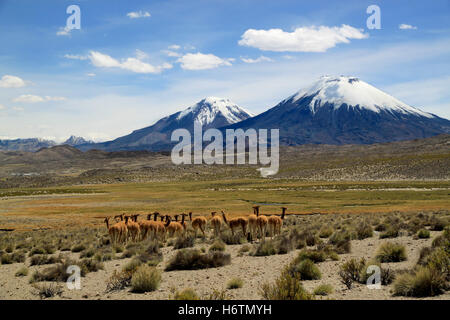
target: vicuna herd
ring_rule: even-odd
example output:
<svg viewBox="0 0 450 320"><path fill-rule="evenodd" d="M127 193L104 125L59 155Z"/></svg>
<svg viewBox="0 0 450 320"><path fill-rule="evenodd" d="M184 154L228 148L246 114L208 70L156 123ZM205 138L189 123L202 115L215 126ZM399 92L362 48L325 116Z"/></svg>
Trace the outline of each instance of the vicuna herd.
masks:
<svg viewBox="0 0 450 320"><path fill-rule="evenodd" d="M208 221L207 217L201 216L193 217L192 212L173 215L161 215L158 211L147 215L146 220L138 220L140 214L128 215L121 214L114 217L115 222L110 226L109 217L104 218L112 243L124 243L128 241L136 242L150 238L165 241L168 237L179 236L185 236L188 228L188 224L185 220L186 216L189 216L189 221L196 237L199 229L205 237L205 232L207 227ZM211 212L211 217L209 220L210 226L213 230L215 237L220 237L223 224L227 225L230 229L233 235L240 230L249 240L260 239L264 241L267 231L271 237L281 233L281 229L287 208L283 207L281 215L276 215L266 216L259 213L260 206L253 206L253 214L246 216L240 216L232 218L227 218L225 212L221 210L222 218L215 212ZM178 221L181 215L181 222Z"/></svg>

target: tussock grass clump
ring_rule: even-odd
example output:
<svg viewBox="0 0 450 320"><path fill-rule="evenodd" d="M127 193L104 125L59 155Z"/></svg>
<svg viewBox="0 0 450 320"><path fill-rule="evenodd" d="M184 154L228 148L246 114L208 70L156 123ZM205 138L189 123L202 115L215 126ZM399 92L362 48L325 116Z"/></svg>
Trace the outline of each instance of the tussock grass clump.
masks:
<svg viewBox="0 0 450 320"><path fill-rule="evenodd" d="M38 285L40 284L34 284L33 286L37 291L38 296L39 294L40 299L49 298L51 298L61 294L62 290L61 286L54 284L44 284Z"/></svg>
<svg viewBox="0 0 450 320"><path fill-rule="evenodd" d="M36 255L32 256L30 260L30 264L31 266L35 265L39 265L52 264L62 262L62 258L58 256L58 257L53 256L49 256L45 254L43 255Z"/></svg>
<svg viewBox="0 0 450 320"><path fill-rule="evenodd" d="M82 269L85 270L85 273L94 272L99 271L97 270L102 270L104 269L104 265L100 262L93 259L85 258L86 259L82 259L79 264Z"/></svg>
<svg viewBox="0 0 450 320"><path fill-rule="evenodd" d="M107 283L106 292L118 291L130 286L131 284L132 272L122 271L119 272L115 270L111 276L108 280Z"/></svg>
<svg viewBox="0 0 450 320"><path fill-rule="evenodd" d="M322 284L315 288L313 293L316 295L325 296L332 294L334 291L334 289L332 285L326 284Z"/></svg>
<svg viewBox="0 0 450 320"><path fill-rule="evenodd" d="M95 249L91 247L89 248L88 248L84 250L80 253L80 258L90 258L94 256L95 254Z"/></svg>
<svg viewBox="0 0 450 320"><path fill-rule="evenodd" d="M322 227L319 232L319 237L322 238L329 238L333 233L333 229L330 227Z"/></svg>
<svg viewBox="0 0 450 320"><path fill-rule="evenodd" d="M168 264L165 269L166 271L177 270L192 270L208 268L213 268L223 266L231 263L231 258L230 254L226 254L222 252L214 251L204 254L202 254L199 250L195 249L182 249L178 251Z"/></svg>
<svg viewBox="0 0 450 320"><path fill-rule="evenodd" d="M394 238L398 237L399 233L399 228L396 226L389 226L385 231L380 234L379 238L381 239L390 238Z"/></svg>
<svg viewBox="0 0 450 320"><path fill-rule="evenodd" d="M315 263L326 261L327 255L325 252L320 250L316 250L304 249L299 253L297 257L297 258L293 261L298 262L308 259Z"/></svg>
<svg viewBox="0 0 450 320"><path fill-rule="evenodd" d="M405 273L398 276L393 285L394 287L394 295L418 297L424 297L435 296L441 294L446 290L447 286L445 278L443 274L432 268L426 267L419 267L417 270L411 273Z"/></svg>
<svg viewBox="0 0 450 320"><path fill-rule="evenodd" d="M71 247L71 252L78 253L76 252L80 252L86 249L86 246L83 244L77 244Z"/></svg>
<svg viewBox="0 0 450 320"><path fill-rule="evenodd" d="M404 246L402 245L390 242L386 242L381 245L378 249L376 255L376 260L382 262L399 262L404 261L407 259L406 250Z"/></svg>
<svg viewBox="0 0 450 320"><path fill-rule="evenodd" d="M250 246L246 244L247 245L243 245L239 250L239 253L242 253L249 252L251 248Z"/></svg>
<svg viewBox="0 0 450 320"><path fill-rule="evenodd" d="M313 300L315 295L308 293L306 289L302 286L300 276L297 274L291 274L287 268L282 273L279 278L277 278L273 284L267 283L263 284L260 288L260 293L263 298L267 300Z"/></svg>
<svg viewBox="0 0 450 320"><path fill-rule="evenodd" d="M220 239L225 243L228 245L245 244L243 243L247 242L246 238L242 236L242 235L240 232L236 232L233 237L233 235L230 230L225 230L227 231L222 232L220 236Z"/></svg>
<svg viewBox="0 0 450 320"><path fill-rule="evenodd" d="M353 282L360 282L361 280L361 272L364 268L366 264L366 260L362 257L360 261L357 261L357 260L353 258L341 265L339 273L340 279L341 277L341 282L349 289L351 289Z"/></svg>
<svg viewBox="0 0 450 320"><path fill-rule="evenodd" d="M37 254L45 254L45 250L41 247L33 247L29 253L29 255L30 257Z"/></svg>
<svg viewBox="0 0 450 320"><path fill-rule="evenodd" d="M30 283L42 281L66 281L71 274L67 273L68 267L71 266L76 265L80 267L81 276L85 276L89 272L94 272L98 270L103 268L103 265L91 259L84 259L81 261L77 261L70 259L66 259L62 261L62 262L47 268L42 271L36 271L31 275Z"/></svg>
<svg viewBox="0 0 450 320"><path fill-rule="evenodd" d="M134 273L137 269L139 267L142 265L142 261L141 260L137 258L133 258L133 259L128 262L128 263L123 266L122 271L127 272Z"/></svg>
<svg viewBox="0 0 450 320"><path fill-rule="evenodd" d="M210 245L209 251L225 251L226 247L226 245L222 240L218 239L219 240L215 240L211 246Z"/></svg>
<svg viewBox="0 0 450 320"><path fill-rule="evenodd" d="M186 288L180 292L176 292L173 297L174 300L200 300L199 296L198 296L194 290L190 288Z"/></svg>
<svg viewBox="0 0 450 320"><path fill-rule="evenodd" d="M435 231L442 231L446 227L446 223L441 219L437 218L434 218L432 221L430 226L430 230Z"/></svg>
<svg viewBox="0 0 450 320"><path fill-rule="evenodd" d="M161 271L157 270L156 268L144 265L138 267L136 271L133 274L131 280L131 287L133 292L139 293L150 292L155 290L158 288L161 281Z"/></svg>
<svg viewBox="0 0 450 320"><path fill-rule="evenodd" d="M251 255L256 256L266 256L273 255L277 254L277 250L275 246L275 242L272 240L265 240L267 241L262 241L255 246L253 252L252 250Z"/></svg>
<svg viewBox="0 0 450 320"><path fill-rule="evenodd" d="M373 230L370 224L363 223L356 228L357 237L360 241L361 240L372 237L373 235Z"/></svg>
<svg viewBox="0 0 450 320"><path fill-rule="evenodd" d="M349 253L351 250L351 235L348 231L342 230L336 232L330 237L329 242L329 243L334 245L335 251L340 254Z"/></svg>
<svg viewBox="0 0 450 320"><path fill-rule="evenodd" d="M175 242L173 246L175 250L176 249L180 249L193 247L195 244L195 237L192 235L188 235L184 237L177 237Z"/></svg>
<svg viewBox="0 0 450 320"><path fill-rule="evenodd" d="M242 288L243 284L243 280L239 278L233 278L229 280L227 284L227 289L235 289Z"/></svg>
<svg viewBox="0 0 450 320"><path fill-rule="evenodd" d="M301 281L302 280L316 280L321 279L322 276L320 271L318 267L314 264L314 262L308 259L306 259L299 261L295 261L291 263L288 270L293 275L298 275Z"/></svg>
<svg viewBox="0 0 450 320"><path fill-rule="evenodd" d="M420 239L425 239L430 238L430 231L429 231L426 229L420 229L417 233L417 237Z"/></svg>
<svg viewBox="0 0 450 320"><path fill-rule="evenodd" d="M18 277L27 276L28 274L28 269L24 266L20 268L16 271L15 276Z"/></svg>
<svg viewBox="0 0 450 320"><path fill-rule="evenodd" d="M21 263L25 262L26 258L25 253L21 252L15 252L11 253L4 253L0 255L0 263L3 264Z"/></svg>

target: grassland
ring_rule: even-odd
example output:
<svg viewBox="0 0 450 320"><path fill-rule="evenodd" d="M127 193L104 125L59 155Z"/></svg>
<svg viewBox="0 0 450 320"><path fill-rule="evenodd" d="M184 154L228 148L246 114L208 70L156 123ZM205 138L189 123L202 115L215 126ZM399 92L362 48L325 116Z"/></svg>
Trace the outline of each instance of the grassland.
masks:
<svg viewBox="0 0 450 320"><path fill-rule="evenodd" d="M258 204L262 206L262 213L267 214L279 213L281 205L288 207L288 214L341 213L363 213L436 211L448 209L450 205L449 189L450 181L403 181L381 182L313 182L284 179L275 180L257 179L232 179L234 180L157 182L147 183L125 183L77 186L76 187L8 189L0 190L0 228L32 229L39 228L55 228L80 225L98 225L102 223L100 218L121 213L139 213L143 214L156 211L171 214L191 211L195 214L208 215L210 211L223 210L231 215L250 213L251 205Z"/></svg>

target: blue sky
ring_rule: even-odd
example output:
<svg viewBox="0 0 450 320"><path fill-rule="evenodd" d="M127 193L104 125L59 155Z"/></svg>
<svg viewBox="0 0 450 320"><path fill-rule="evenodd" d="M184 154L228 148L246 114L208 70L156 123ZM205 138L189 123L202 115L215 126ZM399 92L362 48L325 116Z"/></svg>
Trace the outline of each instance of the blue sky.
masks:
<svg viewBox="0 0 450 320"><path fill-rule="evenodd" d="M356 76L411 105L450 119L450 0L427 1L298 1L227 0L221 1L120 1L106 0L64 1L60 0L16 1L0 0L0 138L44 137L60 141L73 134L100 141L114 138L151 124L162 117L185 108L207 96L226 97L256 114L268 109L324 74ZM81 30L65 30L68 6L75 4L81 8ZM381 29L368 30L366 8L374 3L381 8Z"/></svg>

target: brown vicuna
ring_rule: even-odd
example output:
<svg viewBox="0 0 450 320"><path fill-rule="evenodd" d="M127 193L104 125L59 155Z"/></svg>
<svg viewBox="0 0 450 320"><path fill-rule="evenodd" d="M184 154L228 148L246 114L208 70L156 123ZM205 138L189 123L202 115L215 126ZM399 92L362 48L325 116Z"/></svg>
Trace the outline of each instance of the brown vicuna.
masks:
<svg viewBox="0 0 450 320"><path fill-rule="evenodd" d="M282 211L281 217L277 216L278 215L273 215L268 218L269 230L272 237L275 235L280 234L281 232L281 227L283 223L284 218L286 213L287 208L283 207L282 208L281 207Z"/></svg>
<svg viewBox="0 0 450 320"><path fill-rule="evenodd" d="M168 223L170 224L165 228L167 228L167 232L169 236L173 236L174 235L179 236L182 234L184 229L182 224L183 222L184 224L184 215L182 218L182 223L178 222L176 221ZM166 218L166 222L169 220L171 220L170 216L167 215ZM176 220L178 219L178 215L176 215L174 216Z"/></svg>
<svg viewBox="0 0 450 320"><path fill-rule="evenodd" d="M111 243L117 243L120 238L120 227L116 226L117 225L109 226L109 219L107 216L104 220L104 221L106 224L111 241Z"/></svg>
<svg viewBox="0 0 450 320"><path fill-rule="evenodd" d="M255 210L257 217L256 223L259 235L259 237L263 240L265 239L267 226L268 224L268 219L267 217L263 215L259 215L259 206L257 206Z"/></svg>
<svg viewBox="0 0 450 320"><path fill-rule="evenodd" d="M130 218L129 216L125 216L125 223L127 227L128 231L128 236L131 240L135 242L138 240L139 240L140 234L140 228L138 224L131 219Z"/></svg>
<svg viewBox="0 0 450 320"><path fill-rule="evenodd" d="M230 227L232 234L234 235L235 228L236 229L240 227L245 237L247 235L246 231L248 223L248 219L243 217L239 217L228 219L227 219L225 214L222 210L222 216L225 223L226 224Z"/></svg>
<svg viewBox="0 0 450 320"><path fill-rule="evenodd" d="M214 236L220 236L222 221L223 220L219 217L221 216L216 216L216 212L211 212L212 217L210 221L211 225L213 228L214 232Z"/></svg>
<svg viewBox="0 0 450 320"><path fill-rule="evenodd" d="M165 239L165 235L166 229L164 223L162 222L163 220L162 218L161 221L157 221L157 217L161 214L158 212L154 212L153 215L154 215L155 229L155 237L159 238L160 237L164 237ZM164 216L162 216L160 217L164 218Z"/></svg>
<svg viewBox="0 0 450 320"><path fill-rule="evenodd" d="M192 218L192 212L189 212L190 222L191 220L191 225L194 230L195 234L195 238L197 235L197 229L200 229L202 232L204 237L205 236L206 236L205 232L205 228L207 223L207 219L203 216Z"/></svg>
<svg viewBox="0 0 450 320"><path fill-rule="evenodd" d="M151 220L152 213L147 215L147 220L143 220L138 222L139 226L140 226L141 240L144 240L149 236L155 237L155 231L156 227L155 225L155 221Z"/></svg>
<svg viewBox="0 0 450 320"><path fill-rule="evenodd" d="M256 237L258 228L257 225L257 219L259 212L259 206L253 206L253 209L254 213L249 215L247 218L248 218L248 222L249 228L250 237L251 241Z"/></svg>
<svg viewBox="0 0 450 320"><path fill-rule="evenodd" d="M188 225L186 221L185 222L185 217L188 215L184 213L181 213L182 218L181 222L180 222L183 227L183 232L184 234L187 230ZM178 216L180 215L175 215L174 218L175 216L175 221L178 222Z"/></svg>

